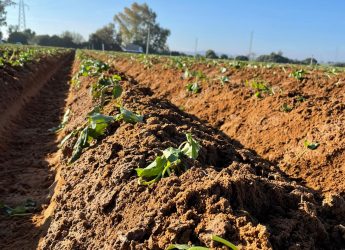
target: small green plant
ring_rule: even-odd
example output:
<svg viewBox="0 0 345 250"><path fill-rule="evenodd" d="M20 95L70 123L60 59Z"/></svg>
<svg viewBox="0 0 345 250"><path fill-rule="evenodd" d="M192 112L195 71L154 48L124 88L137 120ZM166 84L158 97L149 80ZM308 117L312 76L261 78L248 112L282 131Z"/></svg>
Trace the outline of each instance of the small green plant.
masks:
<svg viewBox="0 0 345 250"><path fill-rule="evenodd" d="M296 70L289 74L289 77L292 77L300 81L302 81L304 79L307 72L305 70L301 69L297 70Z"/></svg>
<svg viewBox="0 0 345 250"><path fill-rule="evenodd" d="M181 144L178 148L169 147L163 151L161 156L156 157L156 159L145 168L137 168L136 171L139 178L139 184L144 185L150 185L158 181L162 178L171 174L171 172L177 172L177 173L182 171L181 167L181 157L182 155L186 156L191 159L197 159L201 145L195 140L194 140L191 134L187 132L186 136L187 140ZM183 170L186 170L185 166Z"/></svg>
<svg viewBox="0 0 345 250"><path fill-rule="evenodd" d="M123 90L119 83L121 81L121 77L118 75L114 75L110 77L105 76L102 74L99 78L97 82L92 85L91 92L93 98L96 99L100 98L100 105L103 106L105 102L106 101L110 98L115 98L115 99L121 96Z"/></svg>
<svg viewBox="0 0 345 250"><path fill-rule="evenodd" d="M171 250L175 249L182 250L210 250L210 248L198 246L191 246L184 244L173 244L169 246L168 247L166 250ZM211 235L211 239L214 241L218 242L228 247L233 250L238 250L237 246L236 246L230 242L216 235Z"/></svg>
<svg viewBox="0 0 345 250"><path fill-rule="evenodd" d="M60 131L64 128L68 121L70 112L70 108L69 110L68 108L64 114L62 121L57 127L54 127L48 130L49 132L56 133Z"/></svg>
<svg viewBox="0 0 345 250"><path fill-rule="evenodd" d="M227 68L223 67L220 68L220 73L223 74L227 71Z"/></svg>
<svg viewBox="0 0 345 250"><path fill-rule="evenodd" d="M286 112L287 112L287 113L292 111L293 109L294 108L286 103L284 103L281 107L281 111Z"/></svg>
<svg viewBox="0 0 345 250"><path fill-rule="evenodd" d="M35 210L37 205L36 202L30 199L27 199L24 203L13 208L0 202L0 211L4 214L11 217L16 216L22 216L31 215L34 210Z"/></svg>
<svg viewBox="0 0 345 250"><path fill-rule="evenodd" d="M223 86L227 83L229 83L229 77L227 76L220 76L219 79L221 83L222 87Z"/></svg>
<svg viewBox="0 0 345 250"><path fill-rule="evenodd" d="M263 96L263 94L272 95L274 94L273 88L265 84L265 83L254 80L250 81L246 81L246 85L249 86L255 91L254 96L258 98L262 98Z"/></svg>
<svg viewBox="0 0 345 250"><path fill-rule="evenodd" d="M77 160L81 156L83 149L89 147L91 142L99 138L104 135L107 129L110 124L116 121L123 121L134 124L139 122L143 122L143 116L134 113L120 106L119 109L120 113L114 116L110 116L104 115L100 113L100 107L95 107L93 111L88 114L87 122L80 127L74 130L70 133L61 141L60 146L61 146L68 140L73 137L79 136L74 146L71 158L69 162L72 163Z"/></svg>
<svg viewBox="0 0 345 250"><path fill-rule="evenodd" d="M320 144L316 142L310 142L307 140L304 141L304 146L309 149L312 150L314 150L318 148Z"/></svg>
<svg viewBox="0 0 345 250"><path fill-rule="evenodd" d="M197 82L193 83L190 83L186 85L186 89L188 92L192 92L192 93L196 94L201 92L201 88Z"/></svg>

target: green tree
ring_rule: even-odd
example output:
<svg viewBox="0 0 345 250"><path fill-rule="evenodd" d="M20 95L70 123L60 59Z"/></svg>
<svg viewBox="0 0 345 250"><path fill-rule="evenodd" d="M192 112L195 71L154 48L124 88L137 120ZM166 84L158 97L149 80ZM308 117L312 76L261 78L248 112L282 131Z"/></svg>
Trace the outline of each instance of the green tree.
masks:
<svg viewBox="0 0 345 250"><path fill-rule="evenodd" d="M213 50L209 49L211 50L207 50L205 54L205 57L208 58L215 59L219 57L217 55Z"/></svg>
<svg viewBox="0 0 345 250"><path fill-rule="evenodd" d="M14 2L10 0L0 0L0 28L7 25L6 20L6 15L7 13L5 9L8 6L14 4ZM2 39L3 35L0 29L0 40Z"/></svg>
<svg viewBox="0 0 345 250"><path fill-rule="evenodd" d="M248 56L240 55L238 56L237 57L236 55L235 60L244 61L249 61L249 60Z"/></svg>
<svg viewBox="0 0 345 250"><path fill-rule="evenodd" d="M69 40L70 40L76 45L81 45L85 40L82 35L76 32L66 31L64 31L61 35L62 38L69 38Z"/></svg>
<svg viewBox="0 0 345 250"><path fill-rule="evenodd" d="M17 26L10 26L8 30L9 36L7 40L7 42L11 43L15 43L28 44L35 36L35 32L30 29L27 29L21 32L19 31Z"/></svg>
<svg viewBox="0 0 345 250"><path fill-rule="evenodd" d="M95 49L100 50L102 49L102 44L104 44L105 51L106 50L110 50L121 51L120 42L120 38L116 35L115 26L113 23L111 23L99 29L94 33L90 35L89 40L90 45Z"/></svg>
<svg viewBox="0 0 345 250"><path fill-rule="evenodd" d="M224 54L223 54L219 56L221 57L219 58L224 59L228 59L228 55Z"/></svg>
<svg viewBox="0 0 345 250"><path fill-rule="evenodd" d="M119 30L122 41L126 44L133 43L145 48L148 37L149 35L149 44L150 52L160 52L168 50L167 41L168 36L170 35L170 31L161 27L156 23L156 19L157 15L153 10L149 8L147 4L143 4L133 3L130 8L125 8L123 12L117 14L114 17L115 22L119 25Z"/></svg>

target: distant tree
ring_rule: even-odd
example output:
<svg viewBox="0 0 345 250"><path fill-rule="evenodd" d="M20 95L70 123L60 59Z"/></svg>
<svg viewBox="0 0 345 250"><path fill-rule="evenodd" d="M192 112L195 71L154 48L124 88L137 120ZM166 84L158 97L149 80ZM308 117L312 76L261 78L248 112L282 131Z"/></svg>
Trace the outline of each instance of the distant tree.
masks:
<svg viewBox="0 0 345 250"><path fill-rule="evenodd" d="M81 45L81 44L86 41L85 40L81 34L75 32L65 31L61 34L62 39L63 38L67 38L66 37L70 38L70 39L73 43L77 45Z"/></svg>
<svg viewBox="0 0 345 250"><path fill-rule="evenodd" d="M22 32L18 31L18 27L16 26L10 26L8 30L9 32L9 36L7 40L7 42L12 43L18 43L25 44L29 44L29 40L30 42L35 36L35 31L34 33L31 29L27 29Z"/></svg>
<svg viewBox="0 0 345 250"><path fill-rule="evenodd" d="M240 55L238 56L237 57L236 55L235 60L244 61L249 61L249 60L248 56Z"/></svg>
<svg viewBox="0 0 345 250"><path fill-rule="evenodd" d="M318 64L318 61L314 58L307 58L299 62L302 64L309 65L310 64L314 65Z"/></svg>
<svg viewBox="0 0 345 250"><path fill-rule="evenodd" d="M149 47L150 51L155 53L168 50L167 41L168 36L170 35L170 31L161 27L156 23L156 19L157 15L147 4L143 4L133 3L130 8L125 7L124 11L114 16L114 20L118 24L120 28L119 32L122 40L125 44L132 43L137 44L145 49L148 37L148 33L150 33L149 38Z"/></svg>
<svg viewBox="0 0 345 250"><path fill-rule="evenodd" d="M228 59L228 55L224 54L221 54L220 57L222 59Z"/></svg>
<svg viewBox="0 0 345 250"><path fill-rule="evenodd" d="M285 58L280 50L278 53L272 52L271 54L267 55L262 55L258 57L257 57L256 61L263 62L281 63L294 63L294 61L286 57Z"/></svg>
<svg viewBox="0 0 345 250"><path fill-rule="evenodd" d="M206 51L205 56L207 58L215 59L219 57L217 55L214 51L210 49Z"/></svg>
<svg viewBox="0 0 345 250"><path fill-rule="evenodd" d="M11 5L15 3L11 0L0 0L0 27L3 26L5 26L7 24L6 21L6 16L7 12L5 10L6 7Z"/></svg>
<svg viewBox="0 0 345 250"><path fill-rule="evenodd" d="M115 25L111 23L107 25L98 30L94 33L90 35L89 40L90 45L95 49L100 50L102 49L102 44L104 44L105 51L106 50L110 50L121 51L121 48L119 42L119 37L116 36Z"/></svg>

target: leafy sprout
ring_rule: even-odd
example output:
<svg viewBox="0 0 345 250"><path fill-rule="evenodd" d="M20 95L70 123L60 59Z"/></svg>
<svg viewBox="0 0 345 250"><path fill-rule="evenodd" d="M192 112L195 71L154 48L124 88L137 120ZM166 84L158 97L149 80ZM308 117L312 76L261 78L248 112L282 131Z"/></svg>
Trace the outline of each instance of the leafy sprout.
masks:
<svg viewBox="0 0 345 250"><path fill-rule="evenodd" d="M63 118L60 124L56 127L54 127L50 129L47 130L50 132L51 132L55 133L60 131L64 128L68 121L70 112L70 108L69 110L68 108L64 114Z"/></svg>
<svg viewBox="0 0 345 250"><path fill-rule="evenodd" d="M24 203L13 208L0 202L0 212L8 216L22 216L31 215L34 210L35 210L37 205L36 202L30 199L27 199Z"/></svg>
<svg viewBox="0 0 345 250"><path fill-rule="evenodd" d="M289 74L289 77L292 77L300 81L304 79L305 78L305 74L307 73L305 70L301 69L297 70L296 70Z"/></svg>
<svg viewBox="0 0 345 250"><path fill-rule="evenodd" d="M74 145L72 154L71 158L69 162L72 163L77 160L81 156L83 149L89 147L91 142L98 139L105 134L107 129L110 124L116 121L123 121L134 124L139 122L143 122L143 116L135 114L135 113L120 106L120 114L113 116L109 116L101 114L99 107L95 107L93 111L88 114L88 118L86 124L74 130L69 134L61 141L60 146L61 146L68 140L73 137L78 136L76 143Z"/></svg>
<svg viewBox="0 0 345 250"><path fill-rule="evenodd" d="M320 144L316 142L310 142L307 140L304 141L304 146L309 149L312 150L314 150L318 148Z"/></svg>
<svg viewBox="0 0 345 250"><path fill-rule="evenodd" d="M191 246L184 244L170 244L166 250L171 250L175 249L182 250L209 250L211 249L207 247L195 246ZM237 246L236 246L230 242L216 235L211 235L211 239L214 241L218 242L228 247L233 250L238 250Z"/></svg>
<svg viewBox="0 0 345 250"><path fill-rule="evenodd" d="M254 80L251 81L246 81L246 85L249 86L255 91L254 96L259 97L257 98L262 98L262 94L274 95L274 91L273 88L265 84L265 83Z"/></svg>
<svg viewBox="0 0 345 250"><path fill-rule="evenodd" d="M145 168L137 168L136 171L139 178L139 184L144 185L150 185L158 181L162 178L171 174L171 172L181 172L181 156L184 155L191 159L197 159L200 148L200 144L195 140L193 138L191 134L187 132L186 137L186 141L184 142L177 148L170 147L162 151L162 155L158 157Z"/></svg>
<svg viewBox="0 0 345 250"><path fill-rule="evenodd" d="M289 105L286 103L284 103L281 107L281 111L289 113L287 112L289 112L293 110L293 107Z"/></svg>
<svg viewBox="0 0 345 250"><path fill-rule="evenodd" d="M193 94L199 93L201 92L201 88L197 82L193 83L190 83L186 85L186 90L189 92L195 93Z"/></svg>

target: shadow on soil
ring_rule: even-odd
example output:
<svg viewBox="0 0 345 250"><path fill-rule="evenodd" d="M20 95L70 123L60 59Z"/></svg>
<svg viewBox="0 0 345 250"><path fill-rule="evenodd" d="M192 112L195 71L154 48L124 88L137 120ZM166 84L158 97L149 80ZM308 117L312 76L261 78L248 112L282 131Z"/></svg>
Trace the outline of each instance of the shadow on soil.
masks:
<svg viewBox="0 0 345 250"><path fill-rule="evenodd" d="M40 238L47 228L43 223L43 217L39 213L48 206L53 191L52 185L54 182L56 166L52 163L52 156L57 150L56 134L49 132L48 130L59 125L64 112L64 109L69 88L70 73L73 61L74 53L64 57L62 65L50 79L49 81L45 83L36 96L30 99L18 114L13 114L13 119L10 126L7 126L5 133L1 136L3 150L0 151L0 202L13 208L23 204L29 199L36 203L36 207L31 215L9 217L2 214L0 216L0 249L36 249Z"/></svg>

